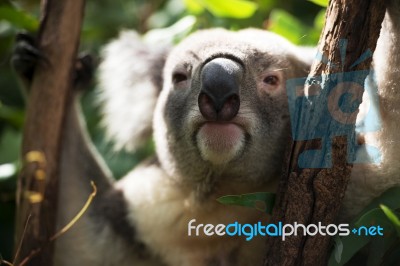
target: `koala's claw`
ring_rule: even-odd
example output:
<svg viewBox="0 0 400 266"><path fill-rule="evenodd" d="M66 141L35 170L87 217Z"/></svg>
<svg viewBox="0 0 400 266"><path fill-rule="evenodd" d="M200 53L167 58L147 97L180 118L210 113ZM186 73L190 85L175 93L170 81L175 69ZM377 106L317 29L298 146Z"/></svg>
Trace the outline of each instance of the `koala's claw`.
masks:
<svg viewBox="0 0 400 266"><path fill-rule="evenodd" d="M84 52L80 54L79 55L75 65L75 69L74 86L78 88L84 88L88 86L92 81L93 79L96 66L96 61L94 57L90 54Z"/></svg>
<svg viewBox="0 0 400 266"><path fill-rule="evenodd" d="M32 35L25 32L21 32L16 35L16 42L11 59L11 63L13 68L28 85L28 87L32 80L35 68L39 62L49 63L47 59L40 50L37 43L37 39ZM79 56L75 64L74 83L74 87L82 88L88 86L93 79L96 62L93 57L87 53L81 53Z"/></svg>
<svg viewBox="0 0 400 266"><path fill-rule="evenodd" d="M29 82L31 82L33 76L34 70L37 64L41 60L47 61L37 46L37 42L35 37L27 33L23 32L16 35L16 42L11 60L11 64L15 70L21 77Z"/></svg>

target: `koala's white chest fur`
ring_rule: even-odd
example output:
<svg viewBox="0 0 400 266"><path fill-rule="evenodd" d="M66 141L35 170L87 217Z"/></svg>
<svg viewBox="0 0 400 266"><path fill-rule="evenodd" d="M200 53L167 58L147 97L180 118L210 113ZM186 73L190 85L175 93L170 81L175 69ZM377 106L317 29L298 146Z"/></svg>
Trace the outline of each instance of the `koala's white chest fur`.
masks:
<svg viewBox="0 0 400 266"><path fill-rule="evenodd" d="M129 203L129 220L136 226L139 241L145 242L146 246L152 247L152 251L170 265L212 265L216 263L220 265L256 265L261 264L265 242L265 238L254 238L250 241L246 241L244 236L240 237L220 236L206 236L203 231L199 229L199 235L195 237L195 230L191 231L191 236L188 235L188 223L193 219L197 219L192 225L205 224L226 224L235 222L255 224L259 221L265 223L268 218L266 214L251 208L223 205L217 202L216 198L229 191L233 194L245 193L236 191L233 187L223 188L214 195L200 203L194 194L193 190L183 189L173 182L160 168L154 166L146 168L140 168L132 172L117 184L117 188L123 190L125 197ZM242 191L249 192L255 187L246 189L246 185L239 186ZM267 190L260 186L258 191Z"/></svg>

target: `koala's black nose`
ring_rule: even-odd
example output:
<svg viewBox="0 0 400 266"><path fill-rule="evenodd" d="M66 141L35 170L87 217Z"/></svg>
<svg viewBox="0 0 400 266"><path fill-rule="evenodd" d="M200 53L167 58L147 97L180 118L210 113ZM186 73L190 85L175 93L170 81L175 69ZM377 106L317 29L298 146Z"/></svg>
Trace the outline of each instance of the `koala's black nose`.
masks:
<svg viewBox="0 0 400 266"><path fill-rule="evenodd" d="M204 65L201 74L201 90L198 98L199 110L206 119L214 121L228 121L232 119L237 115L240 106L239 89L243 73L243 68L239 63L230 59L222 58L216 58Z"/></svg>

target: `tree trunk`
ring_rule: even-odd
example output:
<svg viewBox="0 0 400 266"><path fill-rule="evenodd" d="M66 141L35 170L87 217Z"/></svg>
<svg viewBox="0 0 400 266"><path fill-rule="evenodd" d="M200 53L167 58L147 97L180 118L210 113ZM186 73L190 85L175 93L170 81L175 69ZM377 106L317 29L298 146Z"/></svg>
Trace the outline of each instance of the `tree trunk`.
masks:
<svg viewBox="0 0 400 266"><path fill-rule="evenodd" d="M314 61L308 79L314 81L305 83L303 95L310 95L311 106L305 100L300 108L291 110L291 116L297 115L292 130L294 141L288 154L288 166L278 189L277 200L273 213L272 222L286 224L317 224L327 225L335 222L349 179L352 166L347 158L354 150L355 136L354 132L357 109L351 114L342 112L339 107L339 99L343 92L337 88L342 88L353 94L352 102L356 99L361 102L363 90L363 82L368 74L372 58L371 56L357 65L352 65L369 49L372 53L375 49L385 11L384 1L364 0L331 0L327 9L325 26L320 38L318 51L322 51L324 62ZM329 246L330 237L317 234L313 236L303 236L302 232L297 236L289 236L284 241L279 237L269 237L267 241L267 250L265 265L326 265ZM314 150L313 154L308 150Z"/></svg>
<svg viewBox="0 0 400 266"><path fill-rule="evenodd" d="M14 265L52 265L53 253L53 243L49 240L55 233L58 190L58 174L60 154L60 143L67 102L71 101L74 73L84 8L84 0L65 1L49 0L42 1L43 14L40 29L39 42L39 47L45 58L36 67L32 85L30 91L27 109L27 116L24 131L22 149L23 168L19 178L17 200L17 210L16 257L14 261Z"/></svg>

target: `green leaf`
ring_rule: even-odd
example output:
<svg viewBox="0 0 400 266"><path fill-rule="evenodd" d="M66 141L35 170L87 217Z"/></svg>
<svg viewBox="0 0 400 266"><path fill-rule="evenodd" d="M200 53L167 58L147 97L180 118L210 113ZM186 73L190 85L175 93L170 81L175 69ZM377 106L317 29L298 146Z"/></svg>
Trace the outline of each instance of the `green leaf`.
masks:
<svg viewBox="0 0 400 266"><path fill-rule="evenodd" d="M256 192L258 193L253 193L238 195L229 195L218 198L217 201L223 204L228 205L236 205L240 206L251 207L264 212L271 213L274 205L275 199L275 194L268 192Z"/></svg>
<svg viewBox="0 0 400 266"><path fill-rule="evenodd" d="M227 17L241 19L251 17L257 9L258 5L253 2L242 0L232 0L228 1L224 0L203 0L201 1L204 5L214 16L221 17Z"/></svg>
<svg viewBox="0 0 400 266"><path fill-rule="evenodd" d="M1 6L3 7L0 7L0 20L4 20L9 22L13 25L17 27L25 29L29 31L35 31L37 30L39 26L39 22L37 19L30 15L20 10L15 9L15 8L5 6Z"/></svg>
<svg viewBox="0 0 400 266"><path fill-rule="evenodd" d="M4 121L8 124L12 126L17 129L21 129L23 125L24 119L24 112L21 110L11 107L4 105L0 102L0 121Z"/></svg>
<svg viewBox="0 0 400 266"><path fill-rule="evenodd" d="M200 3L200 1L196 0L184 0L184 3L189 12L196 15L201 14L203 11L204 13L204 8Z"/></svg>
<svg viewBox="0 0 400 266"><path fill-rule="evenodd" d="M359 220L364 214L373 209L380 208L381 203L382 204L388 207L388 208L396 210L396 209L400 209L400 187L398 186L390 188L383 193L379 196L371 201L360 213L356 218L355 220Z"/></svg>
<svg viewBox="0 0 400 266"><path fill-rule="evenodd" d="M385 239L386 235L395 234L394 226L392 225L385 214L380 207L381 203L389 208L394 209L400 209L400 187L392 187L383 193L364 208L356 218L354 222L350 224L350 228L357 227L364 225L379 225L384 227ZM338 252L336 245L331 255L329 261L329 266L342 265L349 261L357 252L371 241L371 236L359 236L350 234L349 236L342 237L340 238L343 244L343 250L340 262L336 260L335 256ZM393 240L389 236L385 241L385 251L389 248L389 244L387 244Z"/></svg>
<svg viewBox="0 0 400 266"><path fill-rule="evenodd" d="M367 266L374 266L389 265L384 263L384 260L388 253L393 249L393 245L396 245L396 234L390 234L392 235L381 237L377 237L373 238L370 245L368 249L369 253L368 252Z"/></svg>
<svg viewBox="0 0 400 266"><path fill-rule="evenodd" d="M171 44L178 41L187 36L194 27L196 21L196 17L189 15L182 18L178 21L169 27L165 28L155 29L148 31L143 37L144 42L150 44L156 45L167 44Z"/></svg>
<svg viewBox="0 0 400 266"><path fill-rule="evenodd" d="M0 137L0 164L2 164L12 162L18 160L20 155L19 153L21 141L22 135L21 137L21 132L19 131L14 130L9 127L5 127L2 132L2 133Z"/></svg>
<svg viewBox="0 0 400 266"><path fill-rule="evenodd" d="M311 2L312 2L317 5L324 7L327 7L329 3L329 1L327 0L307 0Z"/></svg>
<svg viewBox="0 0 400 266"><path fill-rule="evenodd" d="M381 203L380 207L383 211L387 217L393 224L399 237L400 237L400 220L392 210L386 206L382 204Z"/></svg>
<svg viewBox="0 0 400 266"><path fill-rule="evenodd" d="M339 246L335 246L333 251L331 254L328 265L331 266L343 265L349 261L354 255L376 237L382 237L380 236L368 236L358 235L350 233L348 236L340 237L343 247L341 247L342 251L337 250ZM363 215L355 222L350 224L350 231L354 228L358 228L361 226L367 226L378 225L384 228L384 237L389 236L394 233L394 228L388 220L382 210L378 208L376 208L369 211ZM341 254L340 260L337 260L337 253Z"/></svg>
<svg viewBox="0 0 400 266"><path fill-rule="evenodd" d="M276 33L286 38L290 41L295 44L316 44L318 40L319 36L319 31L315 36L313 29L307 26L295 17L289 13L283 10L279 9L274 9L271 13L269 19L269 23L268 30Z"/></svg>
<svg viewBox="0 0 400 266"><path fill-rule="evenodd" d="M367 245L370 240L370 237L364 236L358 236L349 234L351 235L344 237L337 237L339 238L342 245L339 246L337 245L334 246L334 249L330 256L330 258L328 264L330 266L335 266L344 265L351 258L362 248L366 245Z"/></svg>
<svg viewBox="0 0 400 266"><path fill-rule="evenodd" d="M334 239L335 248L333 254L334 252L334 255L336 262L340 262L341 260L343 249L343 242L342 242L340 237L338 236L336 236L332 239Z"/></svg>
<svg viewBox="0 0 400 266"><path fill-rule="evenodd" d="M320 32L322 30L325 23L325 17L326 9L323 9L319 11L319 12L316 16L314 20L314 28L318 30Z"/></svg>

